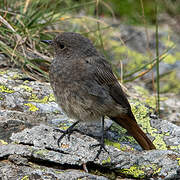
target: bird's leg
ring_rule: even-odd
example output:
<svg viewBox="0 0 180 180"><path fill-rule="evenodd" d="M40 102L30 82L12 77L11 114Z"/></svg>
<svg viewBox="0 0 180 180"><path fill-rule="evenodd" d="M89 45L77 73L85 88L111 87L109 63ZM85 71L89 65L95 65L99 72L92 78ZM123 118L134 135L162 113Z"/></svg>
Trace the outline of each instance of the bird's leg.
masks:
<svg viewBox="0 0 180 180"><path fill-rule="evenodd" d="M93 145L90 147L95 147L100 146L100 147L97 154L96 155L94 159L94 160L98 158L100 154L103 149L107 152L108 152L105 147L104 142L104 115L102 118L102 130L101 131L102 135L100 141L100 143L98 144Z"/></svg>
<svg viewBox="0 0 180 180"><path fill-rule="evenodd" d="M63 138L64 136L68 134L68 139L70 139L70 135L71 135L73 131L76 131L76 129L72 129L80 122L78 121L75 122L75 123L71 125L68 129L64 130L57 129L59 130L57 131L61 131L59 132L63 133L59 138L57 142L57 143L59 147L60 142Z"/></svg>

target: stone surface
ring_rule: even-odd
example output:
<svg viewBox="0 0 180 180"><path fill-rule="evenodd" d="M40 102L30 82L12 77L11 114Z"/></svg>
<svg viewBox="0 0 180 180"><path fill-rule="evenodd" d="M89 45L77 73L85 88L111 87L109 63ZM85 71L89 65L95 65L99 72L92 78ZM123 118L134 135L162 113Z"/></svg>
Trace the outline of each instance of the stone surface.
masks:
<svg viewBox="0 0 180 180"><path fill-rule="evenodd" d="M27 158L29 162L35 162L42 165L46 164L47 166L52 165L53 167L58 166L62 168L67 166L79 168L83 166L83 164L93 163L94 165L98 164L102 168L110 169L111 171L124 176L128 175L135 178L155 178L157 177L162 178L164 177L169 178L176 175L179 168L180 153L168 150L160 150L146 151L140 152L132 150L127 151L123 151L111 146L106 146L109 153L105 152L102 152L98 160L93 160L97 152L97 148L90 148L92 144L96 144L97 142L94 138L76 133L72 134L69 141L66 137L63 139L60 147L57 146L57 139L61 133L55 131L51 127L43 125L35 126L30 129L26 129L21 132L13 134L11 138L16 144L8 144L0 146L0 159L7 159L12 162L16 165L27 166ZM8 166L1 166L0 170L10 168L8 162ZM24 175L30 175L24 169ZM33 173L35 170L30 169L29 172ZM72 171L70 176L74 176ZM13 165L11 170L13 172ZM18 158L22 156L24 158Z"/></svg>
<svg viewBox="0 0 180 180"><path fill-rule="evenodd" d="M0 164L0 178L4 180L38 180L43 179L54 180L58 179L63 180L68 180L66 179L72 180L76 179L89 180L107 180L107 178L100 176L93 175L79 170L60 170L58 167L54 168L43 166L38 165L31 163L28 164L28 166L18 166L9 162L5 162L1 161Z"/></svg>
<svg viewBox="0 0 180 180"><path fill-rule="evenodd" d="M74 122L65 116L55 102L49 83L43 83L36 81L27 81L25 76L20 70L12 69L0 73L0 166L0 177L6 179L48 179L62 179L68 177L68 179L78 178L91 179L112 179L124 177L138 178L145 179L145 178L160 179L164 178L169 179L177 178L180 166L180 128L168 121L159 119L153 114L153 110L147 106L146 101L141 95L137 98L130 98L132 109L142 129L146 132L157 148L157 150L151 151L142 151L141 147L136 142L132 137L128 135L126 131L111 121L106 119L106 125L105 140L106 148L109 153L103 151L100 155L98 159L94 160L99 147L93 148L91 145L98 144L100 124L88 125L88 129L85 124L79 124L76 131L70 136L70 140L66 135L58 148L57 141L61 134L58 129L66 129ZM168 105L168 101L165 103Z"/></svg>

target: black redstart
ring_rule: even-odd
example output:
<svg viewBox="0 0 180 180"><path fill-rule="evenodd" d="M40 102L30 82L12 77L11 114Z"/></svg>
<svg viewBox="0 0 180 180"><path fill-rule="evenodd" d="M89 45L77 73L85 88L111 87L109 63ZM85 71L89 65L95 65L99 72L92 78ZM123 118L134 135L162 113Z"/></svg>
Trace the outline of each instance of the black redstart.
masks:
<svg viewBox="0 0 180 180"><path fill-rule="evenodd" d="M57 103L67 115L69 117L77 121L59 138L58 143L59 143L66 133L71 133L75 125L80 121L102 121L102 136L100 145L101 145L98 155L104 146L104 117L107 116L125 129L133 136L143 149L147 150L156 149L153 144L143 131L139 127L133 114L129 103L118 81L114 75L110 64L106 61L104 56L99 53L93 45L90 40L80 34L68 32L64 32L55 37L51 44L54 48L55 52L54 58L51 65L49 74L51 86L52 86Z"/></svg>

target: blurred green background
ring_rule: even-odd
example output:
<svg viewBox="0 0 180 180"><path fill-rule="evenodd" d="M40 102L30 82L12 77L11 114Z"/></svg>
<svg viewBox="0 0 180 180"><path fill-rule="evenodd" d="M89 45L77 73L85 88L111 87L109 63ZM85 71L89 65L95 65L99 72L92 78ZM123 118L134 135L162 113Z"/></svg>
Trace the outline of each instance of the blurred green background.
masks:
<svg viewBox="0 0 180 180"><path fill-rule="evenodd" d="M161 58L165 64L160 63L160 69L165 70L161 75L161 82L166 82L161 84L161 92L173 92L177 94L180 92L180 84L178 76L174 69L179 66L180 54L179 32L180 26L180 4L179 0L113 0L65 0L0 0L0 14L1 18L0 25L0 54L5 54L9 59L11 65L20 67L36 79L41 78L48 81L48 71L52 56L51 50L44 44L40 41L44 39L52 39L58 33L64 31L71 31L83 34L92 40L95 45L100 51L106 55L107 59L111 61L114 71L121 82L135 81L139 78L144 79L148 88L151 90L154 88L150 85L154 81L151 76L144 76L155 66L156 48L156 42L155 25L159 25L159 34L158 41L160 42L159 47ZM177 48L172 51L172 46ZM157 6L158 14L155 10ZM165 59L163 55L167 57Z"/></svg>

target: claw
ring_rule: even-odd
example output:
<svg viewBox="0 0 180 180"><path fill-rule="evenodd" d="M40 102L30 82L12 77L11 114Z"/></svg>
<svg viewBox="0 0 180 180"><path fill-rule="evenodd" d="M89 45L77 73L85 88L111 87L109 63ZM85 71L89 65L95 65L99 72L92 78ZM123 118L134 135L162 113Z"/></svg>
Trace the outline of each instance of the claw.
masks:
<svg viewBox="0 0 180 180"><path fill-rule="evenodd" d="M75 132L75 129L73 129L75 125L79 123L79 121L78 121L73 124L66 130L65 131L57 129L59 130L57 131L61 131L59 132L63 133L58 139L57 143L60 148L60 143L62 139L63 139L65 135L68 135L68 140L70 140L70 135L71 135L74 130Z"/></svg>
<svg viewBox="0 0 180 180"><path fill-rule="evenodd" d="M60 143L63 138L66 134L66 132L63 132L65 133L61 135L58 139L57 143L60 148Z"/></svg>
<svg viewBox="0 0 180 180"><path fill-rule="evenodd" d="M98 150L96 155L94 159L95 160L98 158L102 151L103 150L109 154L109 153L105 147L104 145L104 141L103 143L95 144L90 147L90 148L94 148L98 146L100 146L99 150Z"/></svg>

